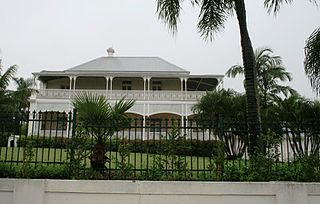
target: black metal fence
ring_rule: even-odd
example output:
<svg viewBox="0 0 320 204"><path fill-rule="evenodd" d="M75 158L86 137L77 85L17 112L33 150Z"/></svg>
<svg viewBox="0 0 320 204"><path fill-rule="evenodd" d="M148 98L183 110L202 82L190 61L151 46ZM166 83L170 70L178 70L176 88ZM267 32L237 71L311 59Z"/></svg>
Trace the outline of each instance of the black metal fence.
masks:
<svg viewBox="0 0 320 204"><path fill-rule="evenodd" d="M65 165L70 166L78 171L78 174L86 174L92 167L92 156L99 137L104 140L106 155L105 178L116 178L120 179L141 178L165 179L177 178L202 179L222 176L226 170L234 168L245 169L251 165L247 150L248 139L247 126L243 123L226 123L221 120L216 123L204 123L203 121L187 120L134 119L126 126L114 131L114 127L107 122L102 127L90 126L83 127L76 123L76 115L71 112L28 112L12 114L0 114L0 162L9 164L13 166L28 163L36 167L46 165L50 166ZM320 124L301 124L283 123L264 126L265 131L258 138L264 149L265 157L276 167L294 165L297 159L312 156L319 158L320 138Z"/></svg>

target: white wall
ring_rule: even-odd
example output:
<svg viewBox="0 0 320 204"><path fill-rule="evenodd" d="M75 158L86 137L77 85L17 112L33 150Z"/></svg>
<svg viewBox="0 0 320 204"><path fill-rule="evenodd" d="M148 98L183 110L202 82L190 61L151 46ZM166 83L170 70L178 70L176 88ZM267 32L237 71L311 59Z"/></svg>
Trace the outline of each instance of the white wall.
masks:
<svg viewBox="0 0 320 204"><path fill-rule="evenodd" d="M65 180L38 180L0 179L0 204L85 204L89 203L138 204L195 204L215 203L224 204L230 203L243 204L320 204L320 183L303 183L285 182L243 183L221 182L175 182L177 181L165 182L137 181L87 181Z"/></svg>

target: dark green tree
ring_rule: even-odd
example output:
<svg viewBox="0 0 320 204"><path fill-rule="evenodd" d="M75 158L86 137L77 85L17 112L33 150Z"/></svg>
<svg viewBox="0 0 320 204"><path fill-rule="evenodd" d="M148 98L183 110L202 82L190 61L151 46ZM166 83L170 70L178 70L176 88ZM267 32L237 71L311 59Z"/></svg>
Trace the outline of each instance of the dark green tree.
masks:
<svg viewBox="0 0 320 204"><path fill-rule="evenodd" d="M193 106L193 110L197 117L197 121L203 128L207 128L211 130L211 132L218 136L220 140L224 142L225 146L225 150L226 154L229 159L234 159L238 158L242 156L247 146L246 138L247 132L245 127L246 121L245 100L246 100L245 96L238 93L232 90L226 90L222 89L222 90L211 92L209 92L198 101L198 103Z"/></svg>

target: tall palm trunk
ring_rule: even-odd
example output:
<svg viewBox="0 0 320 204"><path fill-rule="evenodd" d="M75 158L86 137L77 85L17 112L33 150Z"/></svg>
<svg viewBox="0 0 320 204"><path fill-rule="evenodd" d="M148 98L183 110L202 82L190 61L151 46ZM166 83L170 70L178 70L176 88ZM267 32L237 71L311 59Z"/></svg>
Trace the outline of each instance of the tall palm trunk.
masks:
<svg viewBox="0 0 320 204"><path fill-rule="evenodd" d="M254 53L252 45L247 27L245 3L244 0L234 0L235 4L236 15L237 17L240 30L241 41L242 55L245 73L245 84L247 104L247 119L249 134L249 154L254 155L258 149L257 138L260 132L261 128L261 120L260 115L259 100L257 84L257 70L256 70Z"/></svg>

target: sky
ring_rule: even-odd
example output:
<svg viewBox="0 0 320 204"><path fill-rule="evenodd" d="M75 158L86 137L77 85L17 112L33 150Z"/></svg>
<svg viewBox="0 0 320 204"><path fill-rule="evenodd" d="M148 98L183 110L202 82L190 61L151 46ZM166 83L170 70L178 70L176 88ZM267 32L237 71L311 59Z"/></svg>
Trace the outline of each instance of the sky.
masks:
<svg viewBox="0 0 320 204"><path fill-rule="evenodd" d="M216 35L213 41L202 39L196 28L199 12L199 8L192 6L188 0L184 1L177 33L173 35L162 21L156 16L156 0L37 0L0 0L0 45L3 70L14 64L18 64L18 77L31 77L33 72L38 72L42 70L64 70L102 56L107 56L106 50L110 47L115 48L115 56L155 56L160 57L191 72L191 74L224 74L233 65L242 64L238 25L236 17L232 16L228 19L224 29ZM290 5L284 5L277 15L269 14L263 6L263 0L246 0L248 27L254 48L267 47L272 48L275 54L282 57L284 66L292 73L293 81L287 84L294 88L303 96L314 99L316 95L312 91L303 69L305 39L320 25L320 8L307 1L296 0ZM234 89L243 93L243 77L237 77L236 79L224 78L224 87Z"/></svg>

